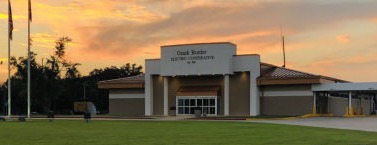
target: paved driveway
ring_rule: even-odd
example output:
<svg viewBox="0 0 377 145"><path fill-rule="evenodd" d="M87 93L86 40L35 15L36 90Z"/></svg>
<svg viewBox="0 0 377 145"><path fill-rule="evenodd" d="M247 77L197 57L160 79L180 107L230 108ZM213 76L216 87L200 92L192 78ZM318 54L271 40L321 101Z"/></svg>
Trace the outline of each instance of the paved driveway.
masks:
<svg viewBox="0 0 377 145"><path fill-rule="evenodd" d="M291 120L249 120L247 121L254 122L268 123L283 124L294 125L307 126L318 127L331 128L344 129L357 130L366 131L377 132L377 117L364 117L352 118L332 117L318 117L314 118L303 118Z"/></svg>

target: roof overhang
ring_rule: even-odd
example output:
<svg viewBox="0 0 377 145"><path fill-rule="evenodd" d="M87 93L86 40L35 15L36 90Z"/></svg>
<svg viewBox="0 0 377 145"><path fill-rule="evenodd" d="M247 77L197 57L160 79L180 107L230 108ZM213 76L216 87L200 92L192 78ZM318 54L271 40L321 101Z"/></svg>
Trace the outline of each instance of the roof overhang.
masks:
<svg viewBox="0 0 377 145"><path fill-rule="evenodd" d="M144 83L140 83L142 82L138 83L98 83L98 88L105 89L135 89L140 88L140 89L144 88Z"/></svg>
<svg viewBox="0 0 377 145"><path fill-rule="evenodd" d="M312 85L312 91L318 92L323 91L377 91L377 82L369 82L367 83L338 83L324 84Z"/></svg>
<svg viewBox="0 0 377 145"><path fill-rule="evenodd" d="M140 74L140 75L128 77L122 78L120 78L108 80L99 81L98 84L97 82L98 88L105 89L131 89L144 88L144 74Z"/></svg>

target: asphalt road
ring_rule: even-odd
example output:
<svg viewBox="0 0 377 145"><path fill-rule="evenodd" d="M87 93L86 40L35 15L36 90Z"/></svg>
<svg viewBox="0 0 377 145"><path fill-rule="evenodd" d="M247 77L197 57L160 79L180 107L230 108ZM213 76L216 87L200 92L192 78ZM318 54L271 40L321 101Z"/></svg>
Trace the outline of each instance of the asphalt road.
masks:
<svg viewBox="0 0 377 145"><path fill-rule="evenodd" d="M357 130L364 131L377 132L377 117L361 117L353 118L333 117L317 117L313 118L302 118L290 120L247 120L250 122L271 123L292 125L309 126L316 127L333 128L342 129Z"/></svg>

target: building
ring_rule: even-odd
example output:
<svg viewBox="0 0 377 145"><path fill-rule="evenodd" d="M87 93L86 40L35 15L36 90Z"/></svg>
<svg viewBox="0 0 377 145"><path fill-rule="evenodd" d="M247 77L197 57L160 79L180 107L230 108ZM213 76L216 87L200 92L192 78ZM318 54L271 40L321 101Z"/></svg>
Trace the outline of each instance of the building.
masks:
<svg viewBox="0 0 377 145"><path fill-rule="evenodd" d="M109 111L111 115L139 116L164 115L189 115L198 113L208 116L247 116L270 115L288 115L292 116L309 114L314 112L318 113L351 114L369 114L374 111L374 104L377 92L377 83L372 83L373 89L363 90L349 90L348 96L343 94L348 90L334 90L328 89L327 84L347 84L352 88L353 84L339 79L307 73L260 62L260 56L256 54L244 55L236 55L236 45L228 42L220 42L218 43L204 43L177 45L161 46L161 59L146 59L145 64L145 74L133 77L102 81L97 84L99 88L109 89Z"/></svg>

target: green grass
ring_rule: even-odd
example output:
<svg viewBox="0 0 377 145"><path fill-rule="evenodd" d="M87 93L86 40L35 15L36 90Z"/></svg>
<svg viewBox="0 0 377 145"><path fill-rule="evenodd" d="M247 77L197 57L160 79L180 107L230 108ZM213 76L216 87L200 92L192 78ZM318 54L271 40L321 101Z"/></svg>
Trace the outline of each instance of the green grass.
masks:
<svg viewBox="0 0 377 145"><path fill-rule="evenodd" d="M81 120L55 120L53 123L46 120L35 120L27 122L20 122L16 121L10 122L0 122L0 145L84 145L88 144L93 145L141 145L145 144L166 145L170 144L175 145L181 144L194 145L203 144L208 145L212 144L217 145L232 145L249 144L253 145L264 144L279 145L283 144L292 145L320 145L325 144L338 145L359 145L357 144L368 145L377 144L377 133L343 130L306 127L283 125L242 122L204 121L99 121L95 120L88 124Z"/></svg>

